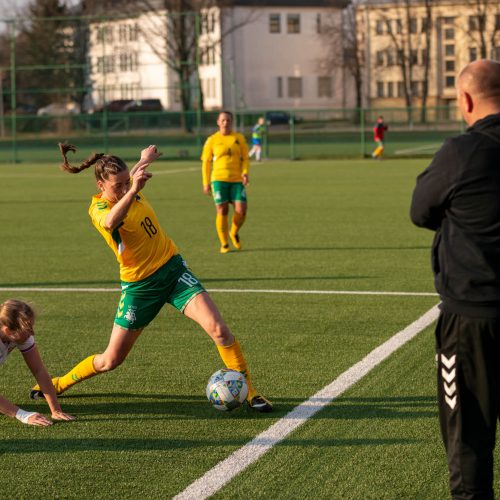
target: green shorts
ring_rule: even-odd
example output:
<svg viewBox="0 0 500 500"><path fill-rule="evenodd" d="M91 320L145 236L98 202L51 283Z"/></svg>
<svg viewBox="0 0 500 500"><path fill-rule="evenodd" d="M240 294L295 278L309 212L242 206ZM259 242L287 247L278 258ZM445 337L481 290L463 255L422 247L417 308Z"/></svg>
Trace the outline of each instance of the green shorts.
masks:
<svg viewBox="0 0 500 500"><path fill-rule="evenodd" d="M154 319L164 305L168 303L182 312L190 301L197 295L205 291L198 279L193 275L180 255L175 255L152 275L138 282L121 282L122 291L114 323L122 328L132 330L144 328Z"/></svg>
<svg viewBox="0 0 500 500"><path fill-rule="evenodd" d="M216 205L224 203L237 201L242 202L247 202L246 192L245 188L241 182L232 182L216 181L212 181L211 185L213 198Z"/></svg>

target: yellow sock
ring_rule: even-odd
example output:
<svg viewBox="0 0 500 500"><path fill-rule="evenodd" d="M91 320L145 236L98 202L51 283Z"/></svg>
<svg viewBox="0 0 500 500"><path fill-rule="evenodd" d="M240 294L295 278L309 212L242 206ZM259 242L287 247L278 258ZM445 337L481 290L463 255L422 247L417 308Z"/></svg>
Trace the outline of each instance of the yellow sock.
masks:
<svg viewBox="0 0 500 500"><path fill-rule="evenodd" d="M82 381L92 377L98 373L94 367L93 362L95 355L91 355L82 361L78 364L66 374L63 376L58 378L56 388L56 392L59 394L65 391L72 386Z"/></svg>
<svg viewBox="0 0 500 500"><path fill-rule="evenodd" d="M216 214L216 227L218 236L222 247L228 245L228 219L227 215Z"/></svg>
<svg viewBox="0 0 500 500"><path fill-rule="evenodd" d="M374 157L378 157L382 156L384 149L382 146L378 146L375 150L373 154Z"/></svg>
<svg viewBox="0 0 500 500"><path fill-rule="evenodd" d="M238 371L244 374L247 381L248 389L248 394L247 399L251 400L257 393L253 385L249 369L243 353L240 346L239 342L235 340L233 344L229 346L223 346L217 345L220 356L227 368Z"/></svg>
<svg viewBox="0 0 500 500"><path fill-rule="evenodd" d="M236 234L240 231L239 230L245 221L246 217L246 214L240 214L234 211L232 219L231 234Z"/></svg>

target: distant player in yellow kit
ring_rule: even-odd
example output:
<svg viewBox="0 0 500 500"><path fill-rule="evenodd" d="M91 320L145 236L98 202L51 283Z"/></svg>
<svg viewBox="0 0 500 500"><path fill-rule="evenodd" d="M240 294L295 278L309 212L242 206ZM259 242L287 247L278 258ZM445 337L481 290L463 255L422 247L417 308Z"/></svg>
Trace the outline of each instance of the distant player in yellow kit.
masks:
<svg viewBox="0 0 500 500"><path fill-rule="evenodd" d="M142 151L140 159L129 174L127 165L117 156L95 154L78 167L70 166L66 155L68 151L76 151L73 145L59 145L65 162L60 166L69 173L77 173L94 165L99 194L93 196L89 211L92 223L114 253L120 265L121 294L108 346L103 353L91 355L78 364L64 376L52 379L57 394L61 394L75 384L101 373L115 369L124 361L142 331L156 316L164 305L168 303L199 324L213 340L225 365L244 374L249 385L248 405L259 412L272 412L272 404L255 391L247 363L239 344L223 320L218 309L202 285L189 269L179 253L175 244L162 229L155 213L141 191L152 175L146 168L161 155L153 144ZM44 397L38 385L31 390L31 398Z"/></svg>
<svg viewBox="0 0 500 500"><path fill-rule="evenodd" d="M222 111L219 115L217 121L219 131L208 137L204 145L201 158L202 162L202 172L203 192L208 195L212 194L216 208L216 228L220 243L220 253L229 253L229 239L237 250L241 249L241 243L239 231L245 220L247 211L247 199L245 187L249 184L248 170L249 166L249 154L247 142L242 134L232 131L233 117L232 113L228 111ZM234 204L234 211L230 230L228 222L229 203Z"/></svg>

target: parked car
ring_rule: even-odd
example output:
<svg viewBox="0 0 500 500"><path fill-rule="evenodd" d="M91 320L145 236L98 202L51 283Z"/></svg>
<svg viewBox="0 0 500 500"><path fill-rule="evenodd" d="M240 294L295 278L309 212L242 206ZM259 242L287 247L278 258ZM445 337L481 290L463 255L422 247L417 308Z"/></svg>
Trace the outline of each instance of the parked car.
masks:
<svg viewBox="0 0 500 500"><path fill-rule="evenodd" d="M105 110L108 112L124 112L127 105L133 101L130 99L119 99L110 101L104 105L100 105L89 111L89 113L101 113Z"/></svg>
<svg viewBox="0 0 500 500"><path fill-rule="evenodd" d="M292 119L294 123L299 123L304 120L300 117L296 116L295 114L291 115L287 112L283 111L269 111L265 113L266 124L271 125L290 124Z"/></svg>
<svg viewBox="0 0 500 500"><path fill-rule="evenodd" d="M18 103L16 109L16 115L35 115L37 114L37 110L36 106L30 104L22 103Z"/></svg>
<svg viewBox="0 0 500 500"><path fill-rule="evenodd" d="M56 116L71 115L75 115L80 113L80 107L77 103L71 102L61 103L63 102L55 102L46 106L39 108L36 115L43 116Z"/></svg>
<svg viewBox="0 0 500 500"><path fill-rule="evenodd" d="M125 106L125 111L129 112L146 112L163 111L163 107L161 103L160 99L141 99L139 100L133 100L132 102Z"/></svg>
<svg viewBox="0 0 500 500"><path fill-rule="evenodd" d="M161 103L160 99L139 99L135 100L129 99L120 99L109 101L106 105L97 107L91 112L96 113L100 113L104 111L105 108L107 112L146 112L163 111L163 107Z"/></svg>

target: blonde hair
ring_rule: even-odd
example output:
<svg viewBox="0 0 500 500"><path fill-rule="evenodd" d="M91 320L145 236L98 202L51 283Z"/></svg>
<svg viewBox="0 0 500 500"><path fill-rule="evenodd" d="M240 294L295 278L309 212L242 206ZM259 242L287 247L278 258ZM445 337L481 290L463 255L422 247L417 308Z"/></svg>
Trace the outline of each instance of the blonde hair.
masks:
<svg viewBox="0 0 500 500"><path fill-rule="evenodd" d="M103 181L108 179L110 175L115 175L123 171L128 170L126 163L119 157L102 153L95 153L81 164L80 166L76 167L70 164L67 157L67 153L70 151L74 153L76 152L76 147L70 144L60 143L58 145L64 160L60 167L66 172L76 174L94 165L96 166L94 172L97 181Z"/></svg>
<svg viewBox="0 0 500 500"><path fill-rule="evenodd" d="M32 307L28 304L22 301L13 299L8 299L0 305L0 325L6 326L11 330L15 332L32 328L35 320L35 313Z"/></svg>

